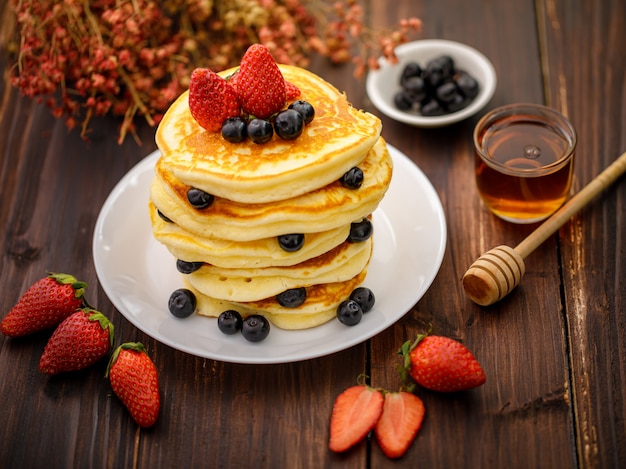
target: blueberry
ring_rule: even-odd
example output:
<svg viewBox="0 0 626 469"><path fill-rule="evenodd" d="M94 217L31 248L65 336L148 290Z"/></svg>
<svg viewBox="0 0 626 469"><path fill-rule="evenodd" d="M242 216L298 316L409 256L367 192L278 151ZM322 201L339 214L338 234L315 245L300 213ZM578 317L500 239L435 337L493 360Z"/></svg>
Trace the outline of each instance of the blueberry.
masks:
<svg viewBox="0 0 626 469"><path fill-rule="evenodd" d="M309 102L302 100L298 100L291 103L288 107L288 109L293 109L300 113L303 119L305 124L309 124L314 118L315 114L315 110L313 106Z"/></svg>
<svg viewBox="0 0 626 469"><path fill-rule="evenodd" d="M357 302L353 300L345 300L338 306L337 313L337 317L340 322L348 326L353 326L357 324L361 321L363 315L363 311Z"/></svg>
<svg viewBox="0 0 626 469"><path fill-rule="evenodd" d="M243 321L242 317L240 313L234 310L228 310L221 313L218 317L217 323L219 330L223 333L228 335L232 335L236 333L242 329Z"/></svg>
<svg viewBox="0 0 626 469"><path fill-rule="evenodd" d="M403 88L407 93L407 97L412 103L416 103L422 101L426 96L428 91L426 85L425 81L420 77L409 77L405 82Z"/></svg>
<svg viewBox="0 0 626 469"><path fill-rule="evenodd" d="M245 120L240 117L233 117L225 120L222 126L221 132L224 139L230 142L234 143L238 143L244 141L247 137L247 124Z"/></svg>
<svg viewBox="0 0 626 469"><path fill-rule="evenodd" d="M364 314L365 313L369 312L373 307L375 303L375 297L373 292L369 288L363 287L358 287L350 294L350 299L356 302L361 308Z"/></svg>
<svg viewBox="0 0 626 469"><path fill-rule="evenodd" d="M454 60L451 56L447 55L441 55L433 60L440 66L445 78L450 78L454 74L455 68L455 64Z"/></svg>
<svg viewBox="0 0 626 469"><path fill-rule="evenodd" d="M353 167L344 174L340 180L342 185L347 188L352 189L356 189L360 188L363 182L364 178L363 171L357 167Z"/></svg>
<svg viewBox="0 0 626 469"><path fill-rule="evenodd" d="M270 331L270 325L268 320L261 315L252 315L243 320L242 328L242 334L245 339L251 342L258 342L264 340L268 335Z"/></svg>
<svg viewBox="0 0 626 469"><path fill-rule="evenodd" d="M452 98L449 102L445 103L445 107L448 112L456 112L466 107L469 101L465 99L462 95L457 92L452 96Z"/></svg>
<svg viewBox="0 0 626 469"><path fill-rule="evenodd" d="M187 193L187 198L189 202L194 208L199 209L203 209L208 207L212 204L214 200L214 196L203 191L199 189L194 188L190 188Z"/></svg>
<svg viewBox="0 0 626 469"><path fill-rule="evenodd" d="M404 67L401 74L400 85L404 87L405 80L411 77L418 77L422 75L423 71L420 65L416 62L408 62Z"/></svg>
<svg viewBox="0 0 626 469"><path fill-rule="evenodd" d="M477 81L470 75L466 72L462 71L459 71L456 76L456 84L462 94L467 98L471 99L477 96L479 91L479 85Z"/></svg>
<svg viewBox="0 0 626 469"><path fill-rule="evenodd" d="M393 96L395 107L403 111L418 110L421 115L429 117L439 116L458 111L466 107L479 93L479 85L475 78L466 72L457 68L454 59L448 55L440 55L429 60L423 68L415 62L408 63L402 71L400 80L401 90L396 92Z"/></svg>
<svg viewBox="0 0 626 469"><path fill-rule="evenodd" d="M157 209L157 213L160 218L169 223L173 223L171 219L164 215L161 211Z"/></svg>
<svg viewBox="0 0 626 469"><path fill-rule="evenodd" d="M444 70L442 66L439 62L433 60L428 63L426 67L423 77L426 84L431 87L434 88L438 87L445 79L445 74Z"/></svg>
<svg viewBox="0 0 626 469"><path fill-rule="evenodd" d="M306 291L305 287L289 289L281 293L276 297L279 304L284 307L289 308L295 308L303 304L306 299Z"/></svg>
<svg viewBox="0 0 626 469"><path fill-rule="evenodd" d="M297 111L293 109L288 109L278 113L274 122L274 130L278 136L286 140L291 140L295 139L301 135L304 127L304 120L301 114Z"/></svg>
<svg viewBox="0 0 626 469"><path fill-rule="evenodd" d="M438 87L435 92L436 98L439 102L446 103L450 103L455 99L455 95L458 95L457 87L455 83L451 81L447 81L449 82L445 82Z"/></svg>
<svg viewBox="0 0 626 469"><path fill-rule="evenodd" d="M196 271L202 267L203 262L191 262L185 261L178 259L176 265L178 271L184 274L189 274Z"/></svg>
<svg viewBox="0 0 626 469"><path fill-rule="evenodd" d="M272 126L269 121L262 119L255 118L251 120L248 124L247 129L248 136L252 139L252 141L259 144L269 142L272 138L274 132Z"/></svg>
<svg viewBox="0 0 626 469"><path fill-rule="evenodd" d="M355 222L351 224L350 233L347 240L350 242L363 242L370 238L373 232L373 226L371 222L368 218L365 218L359 222Z"/></svg>
<svg viewBox="0 0 626 469"><path fill-rule="evenodd" d="M289 252L295 252L301 249L304 244L304 234L297 233L299 234L287 234L278 236L278 242L280 246L284 251Z"/></svg>
<svg viewBox="0 0 626 469"><path fill-rule="evenodd" d="M176 289L171 295L168 303L168 307L171 314L179 318L186 318L195 312L197 303L196 295L188 289Z"/></svg>
<svg viewBox="0 0 626 469"><path fill-rule="evenodd" d="M423 104L420 109L421 114L424 116L430 116L428 117L444 115L446 113L445 110L436 99L431 99Z"/></svg>
<svg viewBox="0 0 626 469"><path fill-rule="evenodd" d="M407 91L403 90L398 92L394 96L394 103L397 108L404 111L409 111L412 107L413 103Z"/></svg>

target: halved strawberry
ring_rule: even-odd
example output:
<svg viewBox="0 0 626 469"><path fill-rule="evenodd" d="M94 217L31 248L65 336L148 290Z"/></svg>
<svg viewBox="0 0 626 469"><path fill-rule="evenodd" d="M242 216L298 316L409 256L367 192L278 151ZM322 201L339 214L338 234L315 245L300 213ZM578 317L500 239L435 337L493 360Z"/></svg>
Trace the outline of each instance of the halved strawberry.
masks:
<svg viewBox="0 0 626 469"><path fill-rule="evenodd" d="M382 414L375 427L375 434L380 447L384 454L390 458L398 458L404 455L414 440L421 426L425 413L425 408L421 399L412 393L404 391L398 392L389 392L385 394L383 409Z"/></svg>
<svg viewBox="0 0 626 469"><path fill-rule="evenodd" d="M286 101L286 90L284 77L267 47L260 44L253 44L248 48L241 61L240 67L235 80L240 103L244 112L262 119L266 119L283 108Z"/></svg>
<svg viewBox="0 0 626 469"><path fill-rule="evenodd" d="M363 439L375 426L383 411L383 395L380 391L365 385L356 385L348 388L337 396L333 408L330 423L330 434L329 449L336 452L344 452Z"/></svg>
<svg viewBox="0 0 626 469"><path fill-rule="evenodd" d="M190 81L188 101L191 114L199 125L211 132L219 132L223 123L226 119L240 115L240 106L235 88L223 78L211 70L203 68L197 68L192 73Z"/></svg>

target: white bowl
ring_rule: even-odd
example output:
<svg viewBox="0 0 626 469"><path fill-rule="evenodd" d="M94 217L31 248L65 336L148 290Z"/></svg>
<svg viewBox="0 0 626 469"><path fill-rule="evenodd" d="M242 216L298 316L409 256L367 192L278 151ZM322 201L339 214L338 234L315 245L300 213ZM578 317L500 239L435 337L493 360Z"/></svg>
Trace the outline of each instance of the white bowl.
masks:
<svg viewBox="0 0 626 469"><path fill-rule="evenodd" d="M447 40L420 40L401 45L396 48L396 52L399 62L393 66L382 58L380 62L381 66L379 70L369 72L366 81L366 90L369 97L376 108L389 117L404 123L420 127L439 127L449 125L467 118L475 114L485 106L494 94L497 82L495 70L490 61L480 52L464 44ZM465 71L475 78L479 84L479 93L468 106L458 111L445 115L428 117L420 115L417 111L404 111L397 108L394 103L394 95L401 90L400 79L405 64L409 62L417 62L424 68L427 62L442 55L448 55L454 59L456 68Z"/></svg>

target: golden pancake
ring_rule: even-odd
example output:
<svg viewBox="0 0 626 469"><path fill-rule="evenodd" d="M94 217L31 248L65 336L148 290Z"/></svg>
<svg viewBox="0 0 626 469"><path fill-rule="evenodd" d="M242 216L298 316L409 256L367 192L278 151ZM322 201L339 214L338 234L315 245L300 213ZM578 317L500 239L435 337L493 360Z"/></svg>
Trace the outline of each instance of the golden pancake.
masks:
<svg viewBox="0 0 626 469"><path fill-rule="evenodd" d="M211 238L203 237L187 232L176 224L167 222L158 216L156 208L150 202L150 214L154 237L167 247L171 254L178 259L190 262L201 261L220 267L229 268L259 268L273 266L285 266L294 265L320 255L336 247L346 240L350 231L350 225L346 225L320 233L304 233L304 243L301 249L294 252L288 252L281 248L276 237L247 241L234 241L217 238Z"/></svg>
<svg viewBox="0 0 626 469"><path fill-rule="evenodd" d="M348 189L337 180L317 190L291 198L287 201L269 202L261 204L245 204L217 197L209 207L199 210L193 207L187 199L188 186L174 178L172 174L165 169L162 158L156 165L156 176L152 183L150 197L155 206L168 218L190 233L207 238L217 238L235 241L247 241L294 233L315 233L334 229L359 220L373 212L381 201L390 183L392 175L392 161L384 140L380 137L374 147L368 152L367 158L357 166L363 171L364 179L360 189Z"/></svg>
<svg viewBox="0 0 626 469"><path fill-rule="evenodd" d="M180 275L185 286L196 295L198 314L216 317L227 309L235 309L243 315L262 314L276 326L287 329L302 329L317 326L336 317L337 309L363 281L372 255L373 237L357 244L347 241L352 223L370 216L375 211L388 188L392 177L392 161L381 133L381 122L377 117L352 107L342 93L317 75L297 67L280 65L283 76L301 90L300 99L307 101L315 108L315 117L295 140L284 140L276 135L267 143L257 144L250 139L239 143L229 143L217 132L209 132L200 127L189 113L188 92L180 96L163 117L156 134L156 142L161 152L150 189L149 209L154 236L179 260L204 263L197 271ZM277 294L296 288L306 288L305 302L298 307L288 308L278 304ZM293 253L281 248L277 236L289 234L304 234L304 245ZM365 177L359 188L347 188L339 181L347 171L358 166ZM199 210L187 198L190 189L199 189L213 196L212 203ZM233 69L222 73L222 77L234 73Z"/></svg>
<svg viewBox="0 0 626 469"><path fill-rule="evenodd" d="M371 256L372 248L372 237L366 241L359 243L346 242L322 255L293 266L279 267L226 269L207 264L203 265L199 270L187 275L187 280L195 289L208 296L218 299L239 302L247 302L256 301L275 296L288 289L313 286L317 284L343 282L354 277L367 267Z"/></svg>
<svg viewBox="0 0 626 469"><path fill-rule="evenodd" d="M208 132L198 125L191 115L188 105L188 91L182 94L166 112L156 132L156 142L162 154L162 168L183 183L219 197L243 203L255 204L288 199L317 189L336 181L348 170L361 162L378 139L382 128L380 120L372 114L353 108L342 93L333 86L313 73L294 66L279 65L286 80L296 85L301 91L299 98L308 101L315 108L315 117L297 139L288 141L275 136L269 143L257 144L249 140L239 143L226 142L219 132ZM219 73L223 76L231 75L235 69Z"/></svg>
<svg viewBox="0 0 626 469"><path fill-rule="evenodd" d="M238 311L244 318L253 314L260 314L264 316L274 325L281 328L293 330L310 328L323 324L336 317L337 309L342 301L348 299L352 291L362 283L366 276L366 271L363 271L354 278L344 282L315 285L307 288L307 297L304 303L298 308L284 308L274 298L253 302L233 302L212 298L201 293L187 282L185 286L195 294L197 299L197 313L205 316L216 317L224 311L231 309Z"/></svg>

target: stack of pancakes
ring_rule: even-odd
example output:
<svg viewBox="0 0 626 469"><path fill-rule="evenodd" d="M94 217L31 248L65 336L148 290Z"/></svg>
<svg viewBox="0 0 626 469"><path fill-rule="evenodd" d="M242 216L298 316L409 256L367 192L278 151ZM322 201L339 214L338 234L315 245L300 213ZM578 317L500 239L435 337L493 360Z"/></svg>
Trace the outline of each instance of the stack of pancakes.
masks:
<svg viewBox="0 0 626 469"><path fill-rule="evenodd" d="M184 285L196 295L198 314L217 316L227 309L235 309L244 316L261 313L276 326L287 329L303 329L321 324L335 317L337 308L364 279L372 255L373 237L361 242L348 241L352 224L371 216L386 192L392 176L392 162L384 140L380 137L381 123L374 115L354 109L338 90L316 75L298 67L279 65L284 78L298 87L302 93L298 98L309 102L315 108L315 117L296 140L283 140L275 135L269 143L257 144L250 140L240 143L228 143L220 134L206 131L195 122L189 111L187 91L174 102L158 127L156 141L161 152L150 193L150 215L155 238L165 245L176 259L203 263L199 269L189 274L182 274ZM306 288L306 300L298 307L283 307L275 297L288 289ZM187 191L192 188L199 189L215 197L208 208L197 209L187 200ZM289 253L280 246L277 237L288 234L305 234L302 249ZM357 189L346 188L339 180L352 167L359 167L364 173L363 184ZM221 73L226 77L232 70Z"/></svg>

